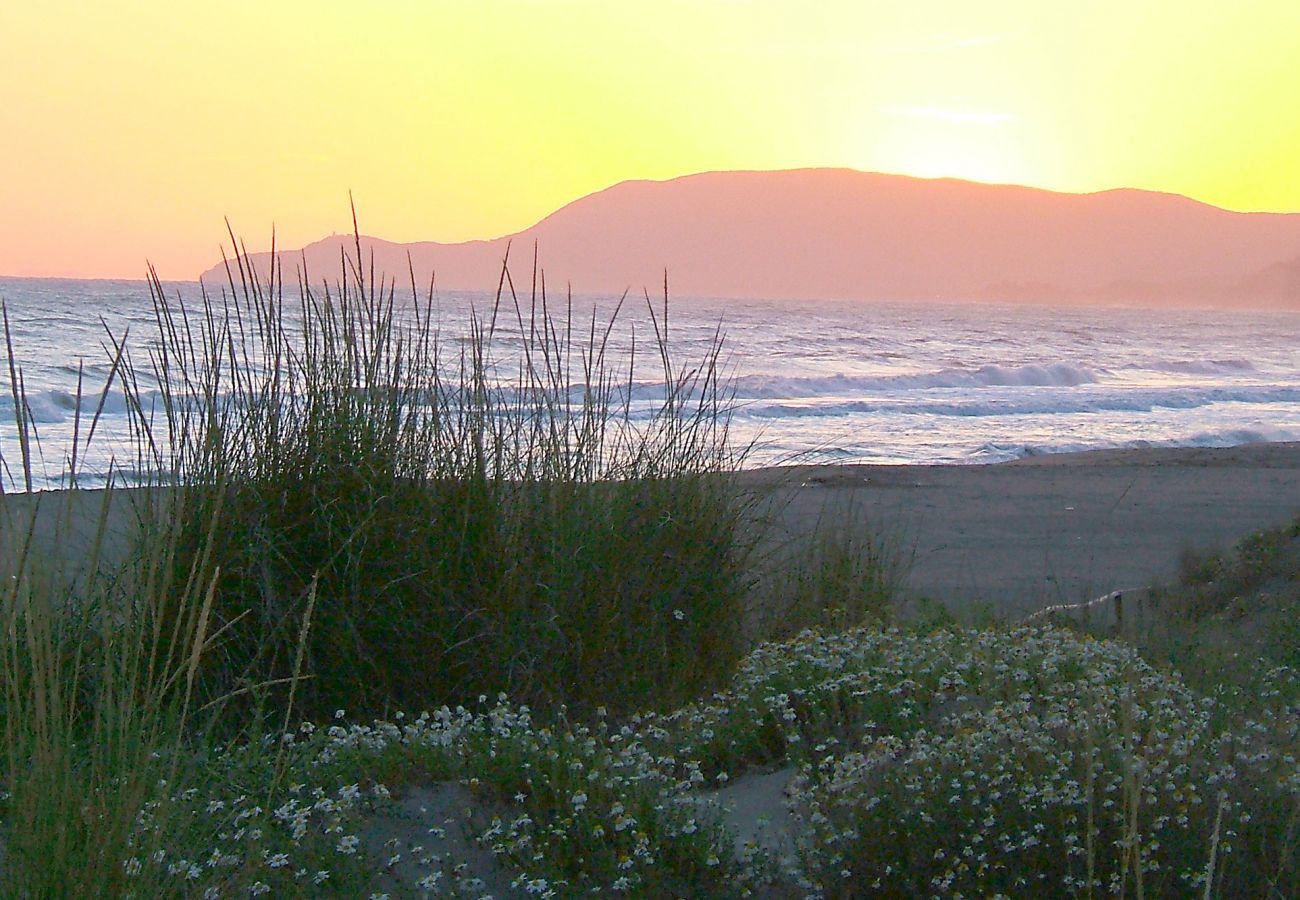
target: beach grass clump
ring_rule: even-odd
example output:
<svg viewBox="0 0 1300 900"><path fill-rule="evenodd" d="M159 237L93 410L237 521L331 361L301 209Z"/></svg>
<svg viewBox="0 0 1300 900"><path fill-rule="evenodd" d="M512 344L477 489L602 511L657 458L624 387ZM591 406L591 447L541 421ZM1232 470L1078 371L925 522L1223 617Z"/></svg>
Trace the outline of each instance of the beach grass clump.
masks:
<svg viewBox="0 0 1300 900"><path fill-rule="evenodd" d="M116 354L95 416L82 422L82 385L76 390L74 436L67 463L68 493L32 493L33 475L41 458L40 440L24 394L22 371L16 368L5 317L5 345L18 441L18 459L0 460L0 728L3 734L3 786L0 790L0 894L26 897L115 896L125 891L124 852L139 847L137 815L192 778L186 735L208 723L194 696L200 660L215 638L210 585L198 580L171 581L172 568L160 562L175 546L167 539L109 562L121 542L107 524L115 495L112 483L97 496L78 492L79 465L123 358ZM145 488L137 497L147 504L163 502ZM24 495L6 493L6 485L24 488ZM155 815L164 821L170 806Z"/></svg>
<svg viewBox="0 0 1300 900"><path fill-rule="evenodd" d="M893 524L868 521L850 493L825 504L809 534L794 536L785 546L774 549L763 567L770 573L764 586L768 595L763 602L769 617L763 628L766 638L790 638L807 629L836 633L866 625L886 626L895 621L914 558L903 536Z"/></svg>
<svg viewBox="0 0 1300 900"><path fill-rule="evenodd" d="M163 630L160 605L136 593L144 576L157 573L145 559L134 558L111 578L70 571L38 557L31 544L33 513L25 520L6 504L6 537L20 536L3 548L0 612L5 635L0 651L0 718L3 722L3 788L0 792L0 897L119 896L127 887L121 860L144 847L137 831L138 816L152 807L159 822L170 831L173 808L164 803L169 792L195 780L188 737L210 721L193 697L199 659L211 643L211 596L178 590L170 594L169 629Z"/></svg>
<svg viewBox="0 0 1300 900"><path fill-rule="evenodd" d="M159 330L146 366L132 367L137 427L149 440L155 470L173 472L185 513L155 526L181 532L175 571L212 580L220 646L206 656L199 680L205 704L223 697L244 709L295 711L318 718L341 706L362 713L460 702L504 691L524 702L622 710L678 704L728 673L743 649L738 626L752 540L728 476L738 461L727 441L728 399L719 371L720 341L695 365L679 369L668 350L667 313L648 303L651 339L619 355L611 348L619 313L580 322L568 297L561 314L553 313L543 284L521 301L505 271L493 308L475 314L458 342L439 333L433 291L401 301L393 285L365 272L359 248L335 284L316 289L304 273L294 297L275 272L262 284L237 254L227 290L189 307L152 282ZM640 375L647 343L653 360L648 381Z"/></svg>
<svg viewBox="0 0 1300 900"><path fill-rule="evenodd" d="M241 856L221 835L274 835L254 797L278 791L288 756L264 752L266 736L336 709L424 708L497 690L582 711L671 705L725 676L740 653L738 612L749 540L726 476L735 462L726 443L726 393L718 375L718 353L683 371L668 355L666 314L651 314L656 363L646 390L634 355L605 360L613 320L577 333L571 301L563 325L547 310L544 289L524 307L511 291L445 357L429 299L402 304L353 263L336 289L302 290L294 307L278 280L258 285L238 255L229 295L188 307L168 300L154 278L158 333L140 357L123 336L109 336L112 373L102 391L126 394L136 458L124 461L129 490L118 472L96 473L106 484L89 541L38 532L50 518L81 533L87 525L84 494L31 494L41 444L24 399L22 373L8 366L22 459L4 459L5 483L26 486L25 502L3 503L3 703L6 771L0 802L0 883L25 896L119 895L142 883L150 894L188 893L197 861L192 799L241 818L215 833L201 857L225 867ZM78 486L77 451L97 433L79 393L67 485ZM139 538L122 554L107 523L128 504ZM492 356L500 342L518 351L505 362ZM237 772L240 791L213 794Z"/></svg>
<svg viewBox="0 0 1300 900"><path fill-rule="evenodd" d="M1212 692L1254 714L1262 715L1281 698L1300 714L1300 599L1300 519L1285 526L1253 533L1221 554L1186 553L1178 582L1151 589L1142 601L1152 614L1145 617L1132 638L1148 658L1179 670L1199 691ZM1293 673L1288 677L1278 677L1279 671Z"/></svg>

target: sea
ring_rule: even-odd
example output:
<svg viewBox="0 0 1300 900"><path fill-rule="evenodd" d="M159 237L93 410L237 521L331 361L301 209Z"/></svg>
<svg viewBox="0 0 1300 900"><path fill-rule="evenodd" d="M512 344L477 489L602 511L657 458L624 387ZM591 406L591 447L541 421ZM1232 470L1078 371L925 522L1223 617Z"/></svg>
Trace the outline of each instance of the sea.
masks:
<svg viewBox="0 0 1300 900"><path fill-rule="evenodd" d="M593 317L601 335L610 323L611 371L628 370L638 402L649 405L665 381L653 336L666 326L674 373L688 372L706 360L719 340L718 364L730 398L730 435L748 467L801 463L989 464L1040 454L1123 447L1223 447L1255 442L1300 441L1300 312L933 303L673 298L636 296L548 298L547 313L572 324L572 334L589 334ZM82 485L102 484L110 471L132 479L128 407L120 387L109 382L114 347L124 342L141 373L159 334L153 299L144 281L0 278L8 351L0 350L0 477L7 492L27 489L19 452L13 383L18 382L37 438L31 482L34 491L67 486L74 463ZM509 326L527 330L534 297L498 303L495 293L441 292L432 299L440 337L452 346L467 334L472 320L489 321L495 307L509 358ZM175 282L162 285L168 303L195 306L199 284Z"/></svg>

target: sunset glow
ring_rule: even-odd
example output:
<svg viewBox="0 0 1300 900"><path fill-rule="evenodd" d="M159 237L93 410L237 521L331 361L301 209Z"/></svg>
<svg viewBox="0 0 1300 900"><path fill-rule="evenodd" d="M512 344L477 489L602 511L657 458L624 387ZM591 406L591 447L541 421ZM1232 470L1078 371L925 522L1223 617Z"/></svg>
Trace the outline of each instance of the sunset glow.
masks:
<svg viewBox="0 0 1300 900"><path fill-rule="evenodd" d="M1300 4L1286 0L1234 3L1141 2L1043 3L1039 0L797 3L779 0L610 3L605 0L385 0L364 6L294 0L226 4L13 2L0 12L0 274L140 277L149 258L166 278L191 278L218 258L226 218L258 248L275 225L282 246L296 246L348 227L348 191L355 196L364 231L397 241L489 238L522 229L573 199L630 178L659 179L701 171L829 166L1027 184L1071 192L1134 186L1179 193L1232 209L1300 211L1300 116Z"/></svg>

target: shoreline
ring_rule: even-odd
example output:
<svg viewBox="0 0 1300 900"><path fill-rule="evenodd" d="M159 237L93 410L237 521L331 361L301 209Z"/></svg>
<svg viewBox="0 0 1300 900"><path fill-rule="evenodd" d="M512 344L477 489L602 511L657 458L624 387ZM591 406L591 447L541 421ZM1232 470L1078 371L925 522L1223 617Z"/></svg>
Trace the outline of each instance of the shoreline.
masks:
<svg viewBox="0 0 1300 900"><path fill-rule="evenodd" d="M734 473L739 489L773 498L772 539L778 543L812 531L821 517L847 508L875 534L914 559L907 594L943 602L959 615L977 615L982 606L1007 619L1019 619L1049 605L1085 601L1116 590L1130 590L1173 579L1186 552L1225 549L1251 532L1290 523L1300 512L1300 443L1264 443L1225 448L1127 448L1044 455L985 465L820 464L767 467ZM0 496L0 526L7 530L37 504L36 545L44 556L74 567L89 554L105 488ZM131 489L115 489L107 514L108 556L124 551L134 527ZM57 521L66 515L68 525L60 532Z"/></svg>

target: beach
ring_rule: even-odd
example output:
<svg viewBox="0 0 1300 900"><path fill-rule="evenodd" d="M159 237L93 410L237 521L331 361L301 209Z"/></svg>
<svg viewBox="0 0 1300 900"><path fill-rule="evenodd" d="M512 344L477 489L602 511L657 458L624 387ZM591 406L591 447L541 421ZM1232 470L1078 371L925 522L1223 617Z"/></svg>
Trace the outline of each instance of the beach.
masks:
<svg viewBox="0 0 1300 900"><path fill-rule="evenodd" d="M912 559L905 595L940 601L960 616L989 613L1010 621L1051 605L1082 602L1114 591L1128 591L1172 579L1187 552L1221 550L1253 531L1285 524L1300 514L1300 443L1271 443L1225 448L1125 449L1046 455L998 464L954 466L829 465L772 467L738 473L738 487L770 499L771 540L777 542L811 532L823 515L838 515L850 503L859 523ZM41 559L61 559L76 564L90 555L102 505L101 490L3 496L6 529L27 521L26 511L39 502L35 540ZM118 558L128 545L136 522L137 490L116 490L107 510L105 558ZM56 528L59 516L68 516L66 527Z"/></svg>
<svg viewBox="0 0 1300 900"><path fill-rule="evenodd" d="M778 531L791 535L813 528L825 508L849 501L867 523L914 557L907 594L941 601L959 614L982 605L1000 618L1015 619L1052 604L1082 602L1113 591L1139 588L1175 578L1185 552L1224 549L1253 531L1285 524L1300 513L1300 443L1277 443L1224 448L1130 449L1048 455L992 465L954 466L822 466L777 468L745 473L744 480L769 489L790 488L788 504L779 512Z"/></svg>

